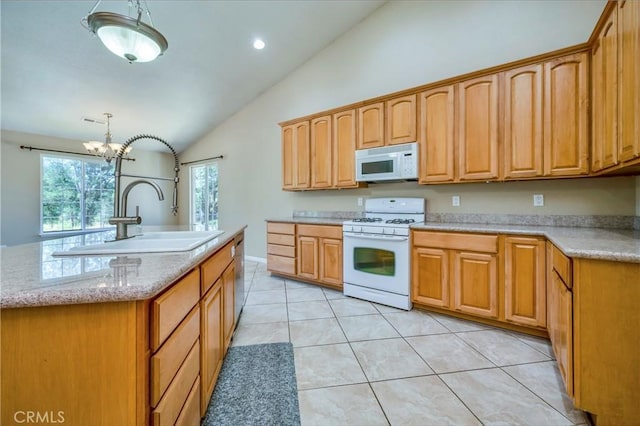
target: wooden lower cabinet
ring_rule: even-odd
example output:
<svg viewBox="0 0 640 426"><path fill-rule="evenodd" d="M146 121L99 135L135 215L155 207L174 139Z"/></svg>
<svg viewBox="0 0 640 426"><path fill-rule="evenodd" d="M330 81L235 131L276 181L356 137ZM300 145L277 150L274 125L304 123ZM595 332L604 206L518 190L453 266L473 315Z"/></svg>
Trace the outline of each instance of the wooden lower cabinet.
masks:
<svg viewBox="0 0 640 426"><path fill-rule="evenodd" d="M640 365L639 358L640 338L640 311L637 304L640 299L640 263L632 263L578 258L573 260L573 393L576 406L595 415L595 425L637 425L640 418L640 405L637 400L640 387Z"/></svg>
<svg viewBox="0 0 640 426"><path fill-rule="evenodd" d="M520 325L542 328L546 327L546 273L545 238L527 237L519 237L507 236L505 240L505 271L504 276L505 298L505 320Z"/></svg>
<svg viewBox="0 0 640 426"><path fill-rule="evenodd" d="M498 282L497 255L489 253L463 252L456 252L453 257L453 289L454 301L453 308L458 311L479 316L498 319Z"/></svg>
<svg viewBox="0 0 640 426"><path fill-rule="evenodd" d="M568 395L573 397L573 305L572 294L560 277L556 271L552 271L548 285L548 331L559 370L561 374Z"/></svg>
<svg viewBox="0 0 640 426"><path fill-rule="evenodd" d="M412 257L412 301L417 304L457 311L468 315L506 322L521 326L532 327L543 331L546 324L546 312L545 239L541 237L511 236L501 236L486 234L460 233L429 231L414 231L412 235L413 240Z"/></svg>
<svg viewBox="0 0 640 426"><path fill-rule="evenodd" d="M223 323L222 280L220 278L201 300L201 385L200 408L200 415L204 416L216 382L222 363L224 356Z"/></svg>
<svg viewBox="0 0 640 426"><path fill-rule="evenodd" d="M449 276L449 251L445 249L418 247L413 249L412 260L412 273L413 277L412 286L412 296L414 301L422 304L444 308L449 308L450 304L449 289L450 285Z"/></svg>
<svg viewBox="0 0 640 426"><path fill-rule="evenodd" d="M297 264L298 276L309 279L316 280L319 278L319 262L318 241L318 237L298 236L297 243L298 253Z"/></svg>
<svg viewBox="0 0 640 426"><path fill-rule="evenodd" d="M341 287L343 284L343 277L342 264L343 262L342 239L335 239L321 238L318 245L319 251L319 280L326 283Z"/></svg>
<svg viewBox="0 0 640 426"><path fill-rule="evenodd" d="M231 263L224 272L222 276L223 311L224 347L224 352L226 352L230 344L231 339L235 326L235 267L234 263Z"/></svg>
<svg viewBox="0 0 640 426"><path fill-rule="evenodd" d="M267 222L267 239L268 243L267 252L267 269L272 272L331 287L342 290L343 284L343 274L342 227L338 225L319 225ZM274 243L276 236L288 237L286 241L279 238L279 244ZM288 232L285 234L276 234L276 232ZM296 242L291 244L288 238Z"/></svg>
<svg viewBox="0 0 640 426"><path fill-rule="evenodd" d="M419 304L457 311L468 314L494 319L498 319L498 269L497 236L473 234L415 231L413 235L414 246L412 250L412 301Z"/></svg>

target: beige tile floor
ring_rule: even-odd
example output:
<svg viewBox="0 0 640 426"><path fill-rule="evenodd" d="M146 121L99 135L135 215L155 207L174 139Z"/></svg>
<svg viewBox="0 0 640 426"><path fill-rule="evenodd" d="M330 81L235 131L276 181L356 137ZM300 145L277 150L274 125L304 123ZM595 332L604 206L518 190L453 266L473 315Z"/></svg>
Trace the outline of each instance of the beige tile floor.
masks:
<svg viewBox="0 0 640 426"><path fill-rule="evenodd" d="M293 344L302 425L494 425L567 425L587 423L584 413L574 408L564 389L548 340L498 329L442 315L415 310L408 312L344 296L339 292L269 275L264 264L246 261L244 282L249 293L232 345L245 345L289 341Z"/></svg>

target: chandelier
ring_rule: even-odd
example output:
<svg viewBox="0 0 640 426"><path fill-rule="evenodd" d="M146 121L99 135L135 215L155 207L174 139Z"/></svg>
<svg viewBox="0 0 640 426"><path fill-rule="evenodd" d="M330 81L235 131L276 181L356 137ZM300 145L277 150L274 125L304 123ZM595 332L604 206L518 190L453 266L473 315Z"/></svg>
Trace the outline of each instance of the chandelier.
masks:
<svg viewBox="0 0 640 426"><path fill-rule="evenodd" d="M145 8L142 7L139 0L128 0L129 10L129 16L108 12L94 12L102 0L98 0L87 16L81 20L82 25L100 38L105 47L118 56L123 58L131 63L136 62L148 62L152 61L165 52L168 47L168 43L165 37L154 28L149 10L145 0ZM142 16L143 12L148 16L149 24L142 22ZM131 17L133 8L137 16Z"/></svg>
<svg viewBox="0 0 640 426"><path fill-rule="evenodd" d="M112 141L112 137L110 131L110 118L114 116L109 113L104 113L106 119L107 129L104 142L95 141L91 141L83 143L84 147L91 154L103 158L109 164L122 147L122 144L114 143ZM130 151L132 150L130 146L124 149L123 158L127 158Z"/></svg>

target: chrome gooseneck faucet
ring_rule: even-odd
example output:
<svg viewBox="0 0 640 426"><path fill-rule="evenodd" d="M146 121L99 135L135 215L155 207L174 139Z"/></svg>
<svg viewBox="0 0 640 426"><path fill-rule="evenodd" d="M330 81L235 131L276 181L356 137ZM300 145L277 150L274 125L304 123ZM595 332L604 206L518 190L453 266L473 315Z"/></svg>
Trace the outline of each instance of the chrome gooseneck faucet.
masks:
<svg viewBox="0 0 640 426"><path fill-rule="evenodd" d="M127 201L129 193L133 187L143 183L151 186L155 189L160 201L164 200L164 195L160 187L154 182L145 179L174 181L173 204L171 208L173 215L177 215L178 210L177 201L177 185L179 181L178 174L179 170L179 161L175 149L165 141L160 138L155 136L142 134L132 137L124 143L116 155L115 171L114 206L114 216L109 219L109 223L116 226L116 240L130 238L127 233L127 227L131 224L139 224L143 221L139 214L139 206L137 207L135 216L127 217ZM169 148L173 154L175 162L174 169L175 174L174 178L153 177L125 174L121 173L122 163L122 158L128 146L140 139L151 139L159 141ZM121 197L120 192L122 176L136 178L142 178L129 183L125 188Z"/></svg>

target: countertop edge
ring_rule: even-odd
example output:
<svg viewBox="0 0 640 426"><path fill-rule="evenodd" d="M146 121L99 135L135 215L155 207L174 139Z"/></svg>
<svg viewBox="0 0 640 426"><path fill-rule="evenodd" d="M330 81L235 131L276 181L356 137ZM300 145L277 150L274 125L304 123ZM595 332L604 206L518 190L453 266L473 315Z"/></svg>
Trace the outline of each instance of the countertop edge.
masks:
<svg viewBox="0 0 640 426"><path fill-rule="evenodd" d="M247 224L233 229L231 233L226 231L218 237L216 243L199 254L190 259L172 273L154 282L143 288L126 288L116 287L94 288L85 288L70 290L59 290L54 287L50 289L26 290L18 294L2 295L0 299L0 309L36 307L81 304L137 301L152 298L159 294L172 284L192 270L206 259L213 255L247 228ZM191 251L200 250L200 246Z"/></svg>

